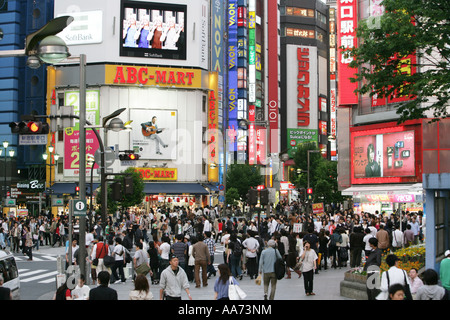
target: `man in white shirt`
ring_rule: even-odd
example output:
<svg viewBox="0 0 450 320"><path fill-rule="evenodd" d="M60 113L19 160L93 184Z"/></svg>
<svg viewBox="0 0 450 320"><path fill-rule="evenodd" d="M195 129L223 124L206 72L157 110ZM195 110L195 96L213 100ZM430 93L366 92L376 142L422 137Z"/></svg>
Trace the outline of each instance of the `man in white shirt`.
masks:
<svg viewBox="0 0 450 320"><path fill-rule="evenodd" d="M375 238L378 230L374 227L375 226L369 225L368 228L370 229L371 233L371 235L375 236Z"/></svg>
<svg viewBox="0 0 450 320"><path fill-rule="evenodd" d="M392 246L394 251L399 250L401 247L402 249L403 239L403 232L399 229L400 225L401 224L397 224L395 225L395 229L392 233Z"/></svg>
<svg viewBox="0 0 450 320"><path fill-rule="evenodd" d="M393 254L389 254L386 258L386 262L390 268L386 271L382 273L381 280L380 290L381 290L380 294L375 298L378 300L387 300L389 295L388 293L389 287L395 284L400 284L405 287L410 286L410 282L407 274L405 270L398 268L399 264L399 258Z"/></svg>
<svg viewBox="0 0 450 320"><path fill-rule="evenodd" d="M314 230L318 233L320 233L320 231L322 227L322 223L319 219L315 218L314 219Z"/></svg>
<svg viewBox="0 0 450 320"><path fill-rule="evenodd" d="M76 264L75 253L78 249L79 247L77 243L77 240L74 239L72 242L72 247L71 256L72 254L71 260L71 264L75 265ZM66 247L66 262L68 266L69 264L69 249L70 248Z"/></svg>
<svg viewBox="0 0 450 320"><path fill-rule="evenodd" d="M369 239L374 237L376 237L372 235L370 229L368 228L366 228L364 232L365 232L365 237L364 235L363 242L365 243L365 247L364 249L366 257L369 256L369 255L372 250L372 249L369 243Z"/></svg>
<svg viewBox="0 0 450 320"><path fill-rule="evenodd" d="M209 220L204 216L203 217L203 230L204 234L205 232L209 232L213 231L211 229L211 224Z"/></svg>
<svg viewBox="0 0 450 320"><path fill-rule="evenodd" d="M414 217L410 220L412 221L409 223L411 226L411 230L413 231L414 235L414 244L418 244L418 240L419 236L420 228L419 222L417 221L416 217Z"/></svg>
<svg viewBox="0 0 450 320"><path fill-rule="evenodd" d="M273 234L277 229L278 223L273 216L270 219L270 226L269 233L271 237Z"/></svg>
<svg viewBox="0 0 450 320"><path fill-rule="evenodd" d="M247 272L251 279L253 279L257 277L258 273L258 269L257 254L259 247L259 242L254 237L256 232L249 230L248 229L248 233L250 237L244 240L242 244L245 248L247 248L246 252L247 264Z"/></svg>

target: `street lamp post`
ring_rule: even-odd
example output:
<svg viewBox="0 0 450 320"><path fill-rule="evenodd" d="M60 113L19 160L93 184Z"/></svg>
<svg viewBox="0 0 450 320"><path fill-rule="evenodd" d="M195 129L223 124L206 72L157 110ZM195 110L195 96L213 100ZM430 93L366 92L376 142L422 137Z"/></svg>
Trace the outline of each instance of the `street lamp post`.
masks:
<svg viewBox="0 0 450 320"><path fill-rule="evenodd" d="M4 168L5 166L4 175L4 190L3 199L6 199L7 193L6 181L7 169L7 149L9 145L9 142L4 140L3 145L5 153L4 157L5 161L5 163Z"/></svg>
<svg viewBox="0 0 450 320"><path fill-rule="evenodd" d="M92 155L88 155L87 162L87 166L88 164L91 168L90 177L90 195L89 210L92 214L93 204L93 172L95 164L95 159Z"/></svg>
<svg viewBox="0 0 450 320"><path fill-rule="evenodd" d="M307 153L307 187L309 190L310 186L310 153L319 153L322 151L318 150L308 150ZM307 210L310 214L310 202L309 198L307 202L308 206Z"/></svg>
<svg viewBox="0 0 450 320"><path fill-rule="evenodd" d="M50 213L52 213L52 194L53 192L51 188L52 186L52 168L57 165L56 164L60 156L56 153L54 153L54 148L53 146L49 146L46 153L42 154L42 156L45 162L45 166L49 166L50 168L50 175L49 179L48 190L50 197L50 202L49 206L50 210ZM47 164L47 159L50 158L49 160L50 164Z"/></svg>

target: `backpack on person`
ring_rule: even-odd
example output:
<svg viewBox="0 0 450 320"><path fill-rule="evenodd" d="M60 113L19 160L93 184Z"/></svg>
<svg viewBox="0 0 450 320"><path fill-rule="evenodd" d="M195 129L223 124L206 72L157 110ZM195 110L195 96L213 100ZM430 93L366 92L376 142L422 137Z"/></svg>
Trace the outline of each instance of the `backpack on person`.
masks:
<svg viewBox="0 0 450 320"><path fill-rule="evenodd" d="M337 246L337 243L343 240L342 239L342 238L340 234L333 233L330 237L330 246Z"/></svg>
<svg viewBox="0 0 450 320"><path fill-rule="evenodd" d="M242 255L242 251L243 251L241 243L239 241L235 241L237 242L234 242L233 254L236 256L240 256Z"/></svg>
<svg viewBox="0 0 450 320"><path fill-rule="evenodd" d="M281 257L277 257L275 263L274 268L275 274L278 280L280 280L284 278L286 270L286 265L284 259Z"/></svg>

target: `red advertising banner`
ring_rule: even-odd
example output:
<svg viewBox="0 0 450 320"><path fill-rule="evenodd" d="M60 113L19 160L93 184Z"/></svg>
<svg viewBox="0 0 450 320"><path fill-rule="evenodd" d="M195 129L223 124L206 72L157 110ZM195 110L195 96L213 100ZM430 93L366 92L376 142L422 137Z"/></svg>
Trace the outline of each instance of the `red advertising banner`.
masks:
<svg viewBox="0 0 450 320"><path fill-rule="evenodd" d="M64 176L75 176L79 175L80 160L87 161L79 158L79 131L74 131L66 128L64 135ZM97 138L95 134L92 130L86 130L86 156L90 155L93 157L95 153L99 147L99 143ZM86 169L86 175L90 175L91 167L87 166ZM93 169L100 168L96 162Z"/></svg>
<svg viewBox="0 0 450 320"><path fill-rule="evenodd" d="M338 105L350 105L358 103L358 98L354 91L357 87L357 83L351 83L350 78L354 76L356 69L348 67L353 60L353 59L339 47L349 48L353 48L357 46L356 28L358 19L357 10L357 0L339 0L337 3L337 32L338 54L338 76L339 86Z"/></svg>
<svg viewBox="0 0 450 320"><path fill-rule="evenodd" d="M312 206L313 210L313 214L319 214L324 213L324 204L322 203L313 203Z"/></svg>
<svg viewBox="0 0 450 320"><path fill-rule="evenodd" d="M260 126L256 126L256 160L258 165L265 165L267 164L267 160L266 156L267 152L266 143L266 133L267 131L265 127Z"/></svg>
<svg viewBox="0 0 450 320"><path fill-rule="evenodd" d="M336 137L337 133L337 123L336 102L336 90L337 89L333 88L330 91L330 132L332 136ZM331 141L331 156L336 156L337 152L337 150L336 141Z"/></svg>
<svg viewBox="0 0 450 320"><path fill-rule="evenodd" d="M250 121L248 133L248 151L249 163L250 165L254 165L256 161L256 148L255 127L255 123L254 125L255 117L255 105L249 105L249 121Z"/></svg>
<svg viewBox="0 0 450 320"><path fill-rule="evenodd" d="M278 1L267 0L267 9L268 15L267 19L268 29L268 44L267 42L268 53L267 57L268 63L268 74L271 75L268 79L268 117L270 132L270 153L279 153L278 133L279 127L278 123L279 113L278 109L279 105L278 88L278 24Z"/></svg>

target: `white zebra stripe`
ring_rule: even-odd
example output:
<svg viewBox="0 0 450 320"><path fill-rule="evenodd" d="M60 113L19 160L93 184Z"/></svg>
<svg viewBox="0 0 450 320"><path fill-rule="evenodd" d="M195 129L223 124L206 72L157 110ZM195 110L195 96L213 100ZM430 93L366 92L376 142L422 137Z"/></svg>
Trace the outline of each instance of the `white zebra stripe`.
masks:
<svg viewBox="0 0 450 320"><path fill-rule="evenodd" d="M20 278L21 276L21 280L22 282L22 277L25 277L39 273L45 272L48 270L42 269L38 269L40 270L29 271L31 272L20 273L20 270L19 273Z"/></svg>
<svg viewBox="0 0 450 320"><path fill-rule="evenodd" d="M21 282L29 282L45 278L49 277L53 277L58 274L58 271L54 271L52 272L43 274L36 276L30 278L24 279L21 278Z"/></svg>

